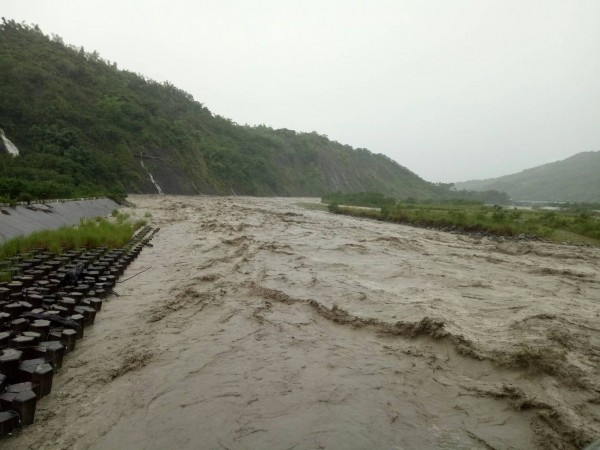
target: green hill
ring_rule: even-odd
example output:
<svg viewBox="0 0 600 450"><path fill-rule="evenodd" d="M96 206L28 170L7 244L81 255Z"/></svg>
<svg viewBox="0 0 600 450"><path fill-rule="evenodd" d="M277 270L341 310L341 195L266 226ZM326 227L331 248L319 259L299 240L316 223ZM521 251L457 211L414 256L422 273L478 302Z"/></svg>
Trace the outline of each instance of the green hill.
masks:
<svg viewBox="0 0 600 450"><path fill-rule="evenodd" d="M230 120L213 114L190 95L167 82L159 83L134 73L117 69L116 65L80 48L65 45L58 36L48 37L36 26L28 26L3 19L0 31L0 127L21 152L18 157L0 153L0 197L16 199L20 196L43 198L67 197L112 192L157 193L150 174L164 193L189 194L316 195L332 191L377 191L400 198L411 197L436 198L442 194L440 188L423 180L386 156L340 144L316 133L299 133L285 129L275 130L265 126L252 127L237 125Z"/></svg>
<svg viewBox="0 0 600 450"><path fill-rule="evenodd" d="M456 188L481 191L492 189L508 193L513 200L519 200L569 202L600 202L600 151L579 153L564 160L547 164L526 170L519 173L491 179L455 183Z"/></svg>

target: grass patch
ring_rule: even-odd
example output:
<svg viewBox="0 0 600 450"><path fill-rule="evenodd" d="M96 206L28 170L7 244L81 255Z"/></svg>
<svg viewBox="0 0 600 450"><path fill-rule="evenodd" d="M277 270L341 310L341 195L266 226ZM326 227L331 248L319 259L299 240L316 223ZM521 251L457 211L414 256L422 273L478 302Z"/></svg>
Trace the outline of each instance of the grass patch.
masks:
<svg viewBox="0 0 600 450"><path fill-rule="evenodd" d="M93 248L102 246L114 248L123 246L130 240L137 229L145 224L145 221L130 222L128 214L119 213L115 214L116 221L112 222L102 218L81 220L80 225L69 227L64 227L54 230L47 230L35 232L27 236L13 238L4 242L0 246L0 260L31 252L35 249L42 249L56 253L76 248Z"/></svg>
<svg viewBox="0 0 600 450"><path fill-rule="evenodd" d="M326 195L322 197L322 202L330 204L340 204L356 206L379 208L390 207L394 206L396 203L396 199L390 197L386 197L384 194L376 192L370 192L348 193L335 192Z"/></svg>
<svg viewBox="0 0 600 450"><path fill-rule="evenodd" d="M600 215L593 212L524 210L499 206L487 206L480 203L469 201L434 203L398 202L377 208L380 203L376 197L372 204L365 202L364 196L357 198L355 204L352 203L353 198L349 195L344 198L345 204L341 205L332 200L327 207L330 212L416 226L429 227L467 232L477 232L503 236L527 235L562 242L566 241L596 245L600 245ZM364 208L369 205L374 208Z"/></svg>
<svg viewBox="0 0 600 450"><path fill-rule="evenodd" d="M596 239L572 232L564 230L555 230L551 237L553 240L565 242L567 241L576 243L580 243L594 245L600 245L600 240Z"/></svg>

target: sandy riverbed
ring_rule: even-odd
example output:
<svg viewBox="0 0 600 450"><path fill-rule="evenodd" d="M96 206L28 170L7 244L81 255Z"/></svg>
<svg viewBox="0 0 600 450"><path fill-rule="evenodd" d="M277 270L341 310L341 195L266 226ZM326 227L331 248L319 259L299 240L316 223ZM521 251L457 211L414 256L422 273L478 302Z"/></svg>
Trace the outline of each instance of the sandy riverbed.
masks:
<svg viewBox="0 0 600 450"><path fill-rule="evenodd" d="M579 448L600 435L600 249L529 242L498 242L311 211L296 205L301 199L135 196L133 213L141 217L148 210L161 230L126 273L125 277L150 269L116 287L120 297L111 297L75 352L67 358L50 395L39 403L36 423L19 436L1 442L2 448L85 449L145 448L150 449L419 448Z"/></svg>

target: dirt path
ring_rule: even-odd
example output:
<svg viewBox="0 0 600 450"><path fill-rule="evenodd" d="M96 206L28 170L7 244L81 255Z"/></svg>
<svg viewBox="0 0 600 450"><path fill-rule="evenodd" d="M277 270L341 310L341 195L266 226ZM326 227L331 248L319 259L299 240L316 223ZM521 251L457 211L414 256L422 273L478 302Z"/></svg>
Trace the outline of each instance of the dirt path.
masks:
<svg viewBox="0 0 600 450"><path fill-rule="evenodd" d="M137 216L149 210L160 231L124 276L150 269L116 287L121 296L112 298L56 378L52 394L39 403L36 423L19 436L2 442L3 449L225 448L232 449L259 448L449 448L579 448L596 437L600 426L600 250L538 243L497 242L310 211L297 206L298 199L283 199L145 196L132 198Z"/></svg>

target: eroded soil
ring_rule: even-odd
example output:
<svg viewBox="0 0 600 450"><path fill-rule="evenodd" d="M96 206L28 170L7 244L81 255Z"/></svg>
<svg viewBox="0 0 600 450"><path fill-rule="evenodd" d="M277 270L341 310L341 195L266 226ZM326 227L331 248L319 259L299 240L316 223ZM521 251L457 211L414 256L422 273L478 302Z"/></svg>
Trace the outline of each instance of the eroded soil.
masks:
<svg viewBox="0 0 600 450"><path fill-rule="evenodd" d="M124 275L124 279L150 268L116 287L120 297L112 297L55 379L53 393L38 404L37 422L18 436L0 442L6 449L223 448L344 448L485 448L580 448L600 436L600 252L598 248L488 240L311 211L298 206L299 199L141 196L130 199L138 206L131 211L139 217L149 210L160 231Z"/></svg>

